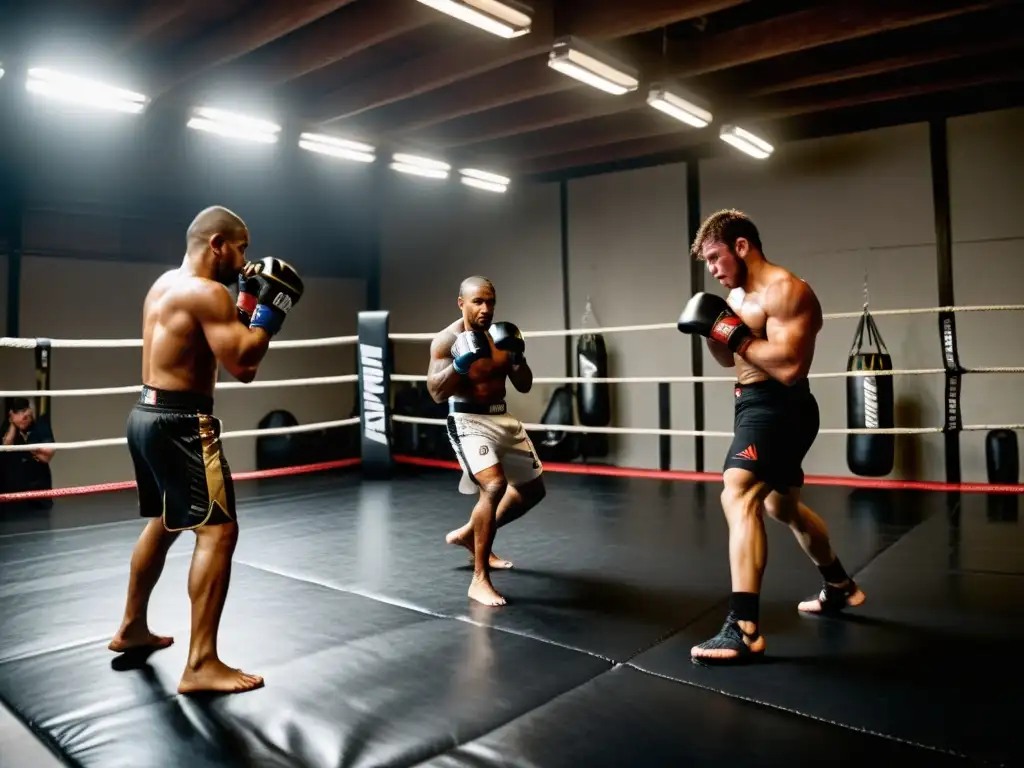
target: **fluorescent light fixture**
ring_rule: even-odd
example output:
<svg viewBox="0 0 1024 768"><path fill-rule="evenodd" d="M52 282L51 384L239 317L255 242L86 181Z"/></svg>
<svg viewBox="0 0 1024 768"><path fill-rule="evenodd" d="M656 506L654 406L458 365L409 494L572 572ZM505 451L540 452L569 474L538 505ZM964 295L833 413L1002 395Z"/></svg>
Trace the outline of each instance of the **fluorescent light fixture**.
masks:
<svg viewBox="0 0 1024 768"><path fill-rule="evenodd" d="M298 143L300 148L313 152L358 162L371 163L375 160L374 146L321 134L307 133L302 133Z"/></svg>
<svg viewBox="0 0 1024 768"><path fill-rule="evenodd" d="M613 95L621 95L635 90L639 87L638 72L618 62L589 44L571 36L566 36L555 41L549 56L548 66L578 80Z"/></svg>
<svg viewBox="0 0 1024 768"><path fill-rule="evenodd" d="M735 125L725 125L720 132L720 138L727 143L756 159L764 159L770 156L774 150L771 144L747 130Z"/></svg>
<svg viewBox="0 0 1024 768"><path fill-rule="evenodd" d="M404 173L430 178L445 179L449 177L450 165L444 162L405 153L395 153L390 167L394 170Z"/></svg>
<svg viewBox="0 0 1024 768"><path fill-rule="evenodd" d="M468 186L483 190L500 193L504 193L507 189L510 182L510 178L489 172L475 169L460 169L461 176L460 181L464 184Z"/></svg>
<svg viewBox="0 0 1024 768"><path fill-rule="evenodd" d="M150 100L144 95L127 90L45 68L29 68L26 89L30 92L63 101L96 108L135 114L142 113Z"/></svg>
<svg viewBox="0 0 1024 768"><path fill-rule="evenodd" d="M195 114L186 125L190 128L200 130L231 138L263 143L275 143L281 130L280 126L270 122L214 108L200 107L194 110Z"/></svg>
<svg viewBox="0 0 1024 768"><path fill-rule="evenodd" d="M504 38L515 38L529 33L532 21L531 15L532 9L514 0L418 0L423 4L488 32Z"/></svg>
<svg viewBox="0 0 1024 768"><path fill-rule="evenodd" d="M689 96L684 96L682 91L676 87L663 84L654 84L648 92L647 104L669 116L695 128L703 128L712 122L713 117L711 112L697 103L697 100Z"/></svg>

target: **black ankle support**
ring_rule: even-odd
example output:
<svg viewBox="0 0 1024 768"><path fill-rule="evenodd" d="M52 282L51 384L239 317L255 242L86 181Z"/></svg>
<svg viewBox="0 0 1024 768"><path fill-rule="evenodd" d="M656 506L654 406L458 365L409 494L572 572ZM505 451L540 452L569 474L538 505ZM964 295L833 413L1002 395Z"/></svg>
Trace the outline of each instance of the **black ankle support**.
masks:
<svg viewBox="0 0 1024 768"><path fill-rule="evenodd" d="M850 578L840 562L837 556L832 563L822 566L818 566L820 572L824 580L829 584L835 585L842 584Z"/></svg>
<svg viewBox="0 0 1024 768"><path fill-rule="evenodd" d="M733 618L738 621L747 621L756 624L759 622L759 594L746 592L732 592L730 598L730 613Z"/></svg>

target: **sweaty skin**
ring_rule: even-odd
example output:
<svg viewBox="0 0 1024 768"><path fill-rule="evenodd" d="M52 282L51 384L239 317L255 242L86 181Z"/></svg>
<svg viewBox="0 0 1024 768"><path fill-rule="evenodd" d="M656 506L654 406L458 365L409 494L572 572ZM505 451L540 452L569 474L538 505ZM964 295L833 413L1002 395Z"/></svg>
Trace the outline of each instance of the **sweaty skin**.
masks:
<svg viewBox="0 0 1024 768"><path fill-rule="evenodd" d="M746 290L741 287L732 289L727 298L728 303L757 337L734 355L723 343L707 339L709 350L718 363L726 367L735 367L738 383L747 384L774 378L789 385L805 378L813 362L816 337L823 325L821 306L810 286L783 268L773 264L766 264L757 281Z"/></svg>
<svg viewBox="0 0 1024 768"><path fill-rule="evenodd" d="M143 304L143 383L154 388L213 396L219 363L237 380L250 383L269 347L270 337L263 329L250 329L239 321L234 300L228 290L244 267L249 235L244 223L228 210L216 206L200 213L189 228L187 253L180 267L162 274L151 287ZM187 586L192 604L192 623L188 660L177 690L181 693L205 691L233 693L261 687L264 679L227 666L217 657L217 634L228 587L231 559L237 537L237 523L204 526L196 530L196 544ZM171 646L174 638L155 634L149 629L147 612L150 595L162 572L167 553L180 533L165 530L162 519L149 520L133 552L127 602L122 624L108 647L115 652L150 652Z"/></svg>

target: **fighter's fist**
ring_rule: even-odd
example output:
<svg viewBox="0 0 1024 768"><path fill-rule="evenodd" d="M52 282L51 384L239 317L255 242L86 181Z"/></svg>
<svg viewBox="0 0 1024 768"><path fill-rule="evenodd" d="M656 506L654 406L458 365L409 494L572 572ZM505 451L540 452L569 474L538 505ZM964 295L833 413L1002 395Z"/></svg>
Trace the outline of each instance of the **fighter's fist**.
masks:
<svg viewBox="0 0 1024 768"><path fill-rule="evenodd" d="M257 299L258 287L253 279L244 272L239 274L238 281L238 293L236 305L239 320L246 326L250 325L252 315L256 308L258 301Z"/></svg>
<svg viewBox="0 0 1024 768"><path fill-rule="evenodd" d="M492 325L490 333L496 348L508 353L510 364L519 365L524 361L525 343L518 327L508 322L500 322Z"/></svg>
<svg viewBox="0 0 1024 768"><path fill-rule="evenodd" d="M255 289L256 303L250 323L250 327L263 329L272 335L279 332L287 315L293 306L298 303L304 291L304 284L297 272L288 262L272 257L268 257L259 262L247 264L240 278L240 292L242 279L246 279L247 293Z"/></svg>
<svg viewBox="0 0 1024 768"><path fill-rule="evenodd" d="M724 299L716 295L701 292L694 295L686 305L677 323L678 330L688 334L697 333L725 344L732 352L737 352L747 340L753 338L752 332L732 310Z"/></svg>
<svg viewBox="0 0 1024 768"><path fill-rule="evenodd" d="M480 359L489 358L491 354L489 341L483 332L476 331L463 331L456 339L452 347L453 366L457 373L464 375L468 374L473 363Z"/></svg>

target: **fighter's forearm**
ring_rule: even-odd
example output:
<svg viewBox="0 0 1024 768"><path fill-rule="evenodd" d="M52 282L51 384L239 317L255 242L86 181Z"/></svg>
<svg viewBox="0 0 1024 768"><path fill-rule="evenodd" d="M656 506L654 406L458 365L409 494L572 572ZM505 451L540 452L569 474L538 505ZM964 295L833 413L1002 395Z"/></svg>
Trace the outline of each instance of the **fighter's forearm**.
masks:
<svg viewBox="0 0 1024 768"><path fill-rule="evenodd" d="M787 344L774 343L766 339L755 338L748 342L739 350L739 354L743 359L759 368L784 384L791 384L805 377L809 369L809 361L805 361L799 353Z"/></svg>
<svg viewBox="0 0 1024 768"><path fill-rule="evenodd" d="M429 393L436 403L441 403L456 393L464 377L454 369L454 364L449 364L443 369L432 371L428 377L427 386Z"/></svg>
<svg viewBox="0 0 1024 768"><path fill-rule="evenodd" d="M533 373L525 359L521 364L512 367L509 374L509 379L517 391L526 394L532 389L533 379Z"/></svg>
<svg viewBox="0 0 1024 768"><path fill-rule="evenodd" d="M712 339L707 339L707 347L713 358L723 367L735 367L735 360L733 352L725 345Z"/></svg>

